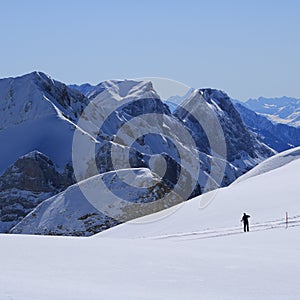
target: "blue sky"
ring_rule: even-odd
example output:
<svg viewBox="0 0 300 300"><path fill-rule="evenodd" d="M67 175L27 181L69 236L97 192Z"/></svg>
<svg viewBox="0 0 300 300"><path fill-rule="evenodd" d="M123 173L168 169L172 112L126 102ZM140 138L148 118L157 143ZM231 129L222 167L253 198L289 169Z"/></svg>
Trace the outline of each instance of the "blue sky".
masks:
<svg viewBox="0 0 300 300"><path fill-rule="evenodd" d="M0 20L0 31L1 37L0 58L1 62L0 77L16 76L36 70L44 71L54 78L67 83L78 83L89 82L94 84L107 79L119 78L162 77L173 79L194 87L214 87L225 90L230 96L243 100L252 97L264 96L269 97L286 95L300 98L300 17L300 1L295 0L275 1L261 0L241 1L226 0L196 1L189 0L183 1L130 1L57 1L11 0L1 1Z"/></svg>

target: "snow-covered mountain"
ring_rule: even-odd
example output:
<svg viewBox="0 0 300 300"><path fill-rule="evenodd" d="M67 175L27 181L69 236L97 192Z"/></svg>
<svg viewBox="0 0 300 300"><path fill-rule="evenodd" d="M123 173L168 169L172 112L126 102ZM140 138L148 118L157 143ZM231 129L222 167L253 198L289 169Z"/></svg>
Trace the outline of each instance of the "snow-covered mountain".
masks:
<svg viewBox="0 0 300 300"><path fill-rule="evenodd" d="M59 82L40 72L34 72L20 77L1 79L0 84L0 169L2 187L1 192L1 221L0 232L6 232L41 202L47 198L61 191L74 182L72 167L72 143L75 130L79 130L90 140L94 142L93 138L79 128L76 123L89 101L84 95L69 88L64 84Z"/></svg>
<svg viewBox="0 0 300 300"><path fill-rule="evenodd" d="M288 97L272 98L268 98L260 97L257 99L250 99L246 101L243 105L261 115L265 116L274 123L278 123L285 124L296 127L300 127L300 99Z"/></svg>
<svg viewBox="0 0 300 300"><path fill-rule="evenodd" d="M85 131L75 123L90 101L80 93L71 89L42 73L35 72L15 79L10 78L1 80L2 95L5 99L1 101L3 107L1 120L4 125L0 133L0 140L4 142L1 151L3 165L3 181L8 182L11 178L11 172L15 167L12 163L18 164L18 156L31 151L39 151L41 155L47 154L56 172L57 180L61 180L60 173L68 170L69 181L65 188L73 182L72 165L72 146L73 136L75 131L86 137L86 142L96 149L97 170L89 172L80 180L99 174L114 170L116 166L111 163L111 145L115 145L119 150L127 149L125 140L118 139L118 143L110 142L121 126L136 115L150 113L161 115L171 116L167 107L162 103L150 82L120 81L109 81L99 84L89 97L94 98L102 91L106 91L105 96L99 98L97 107L93 104L92 109L84 111L89 120L85 124ZM3 222L1 230L6 231L35 207L37 204L61 190L57 189L46 195L36 194L30 205L25 206L27 189L20 188L17 193L12 194L8 188L5 192L1 213ZM174 152L174 145L163 147L165 140L159 138L145 153L141 153L136 150L131 150L130 163L132 168L143 167L155 167L156 154L163 154L168 164L164 181L170 185L177 182L179 171L185 170L170 156L170 152ZM126 152L122 157L121 153L118 168L126 168L122 162L126 162ZM104 120L111 114L110 118L102 127L98 124ZM150 126L154 127L154 132L159 132L154 123L160 124L158 119ZM196 183L195 195L201 192L200 188ZM103 228L103 218L97 224L99 228ZM38 167L43 168L42 160L37 160ZM83 161L89 164L86 157L82 157ZM145 148L146 144L135 148ZM48 181L49 189L53 182ZM186 176L190 176L188 171L185 171ZM14 210L9 206L14 203ZM8 170L4 168L11 165ZM16 139L11 139L12 135ZM154 141L150 139L150 144Z"/></svg>
<svg viewBox="0 0 300 300"><path fill-rule="evenodd" d="M264 159L274 154L272 150L257 140L254 134L250 133L243 124L239 115L233 106L228 96L223 92L209 89L192 92L186 101L172 114L168 108L161 100L149 81L142 82L126 80L124 81L108 81L97 86L94 91L90 91L90 97L101 109L96 115L93 108L87 114L94 125L96 125L94 129L89 128L90 124L86 122L82 125L84 130L104 140L108 140L126 147L130 147L146 161L145 155L152 156L164 154L183 168L190 174L195 165L201 165L200 177L197 179L202 191L214 188L212 183L217 182L223 186L227 185L243 173ZM211 132L218 144L220 144L218 138L224 139L225 151L216 155L206 139L206 135L195 118L209 124L212 116L221 124L220 131L225 133L225 137L217 136L215 132ZM186 157L180 157L180 150L186 151L187 139L182 127L189 131L196 144L190 146ZM220 170L217 175L211 172L211 165L217 165ZM130 122L130 128L118 135L120 129ZM216 177L222 173L221 169L225 167L225 176L223 181ZM135 164L135 167L150 167L143 163L139 165ZM179 168L171 168L175 174L179 172ZM214 123L210 129L208 125L207 131L215 130ZM211 181L211 187L206 189L207 181ZM101 162L105 163L106 155L102 156Z"/></svg>
<svg viewBox="0 0 300 300"><path fill-rule="evenodd" d="M261 141L269 146L273 149L279 152L295 147L300 146L300 128L296 128L285 124L273 123L266 117L262 115L258 114L251 110L247 108L241 103L236 102L235 107L240 114L244 123L248 128L250 130L256 133Z"/></svg>
<svg viewBox="0 0 300 300"><path fill-rule="evenodd" d="M118 153L118 158L121 165L126 159L126 153L130 153L131 168L145 167L149 169L134 169L140 179L148 181L153 174L142 170L152 169L159 173L151 164L151 160L157 155L162 153L167 164L163 182L159 187L159 195L170 192L176 184L181 170L185 167L185 176L191 175L189 171L196 160L202 167L201 171L202 175L197 179L201 188L195 195L199 194L204 188L209 176L205 171L211 164L220 165L225 164L225 179L222 184L227 185L246 170L264 158L273 154L270 149L256 140L254 135L248 132L242 123L238 113L236 112L227 95L217 90L196 90L190 99L182 106L182 110L193 103L193 115L197 115L197 109L204 111L209 110L217 115L223 131L228 133L225 137L225 142L230 149L229 153L233 153L247 158L247 163L242 170L223 159L211 156L211 150L208 144L204 145L203 140L196 134L200 134L198 126L195 130L196 123L188 123L194 119L188 119L189 115L180 115L181 111L178 109L173 117L159 98L151 98L147 101L135 102L126 102L127 94L123 94L126 105L114 110L107 128L103 127L101 136L112 137L117 133L120 128L134 116L139 114L142 107L142 115L155 111L158 116L167 116L163 121L165 128L173 128L174 133L168 135L174 140L178 139L176 135L181 130L177 127L178 119L182 120L194 136L199 148L195 153L200 156L194 156L193 152L189 152L193 158L190 162L183 157L181 163L172 143L164 142L163 135L148 135L128 149L127 134L123 135L122 140L118 139L118 144L113 141L101 141L97 150L96 160L99 171L102 175L90 173L84 176L86 180L70 187L64 192L42 203L10 231L14 233L21 233L83 235L89 235L120 223L111 218L107 217L95 209L82 193L82 189L88 184L90 191L96 190L97 198L106 199L110 205L114 206L114 200L109 200L108 190L116 194L120 189L123 201L138 203L142 198L145 203L150 199L158 200L158 196L153 194L153 189L137 190L128 186L121 187L118 177L129 177L130 170L114 171L114 166L109 156L113 147ZM130 208L112 212L115 219L125 221L172 206L182 201L182 195L175 190L170 202L143 211L135 211ZM243 150L247 154L240 152L235 142L243 138L244 143L248 142L248 147ZM100 182L107 180L108 177L110 182L98 190L96 188ZM100 102L102 109L107 104L107 94ZM143 121L140 126L135 126L134 131L139 132L139 128L145 128ZM153 124L148 124L146 119L146 126L154 133ZM159 133L164 135L164 127L159 129ZM231 160L239 165L242 159L237 163L233 155ZM229 127L237 126L231 134ZM137 182L137 178L132 178L129 182ZM128 97L134 97L135 93L129 93ZM178 143L176 147L184 147L183 144ZM186 186L180 186L179 191L186 188ZM148 85L147 92L153 93ZM113 93L114 99L120 96ZM101 119L101 114L98 120L91 120L96 122ZM101 212L107 209L101 207ZM117 100L122 103L123 99Z"/></svg>
<svg viewBox="0 0 300 300"><path fill-rule="evenodd" d="M66 216L83 217L82 213L94 216L95 210L91 205L87 206L79 188L81 181L103 173L103 178L109 173L124 169L146 168L161 179L161 197L171 190L182 199L187 199L216 188L228 185L238 177L261 161L275 153L257 139L255 135L247 130L226 94L218 90L206 89L193 91L183 103L172 113L154 89L151 81L117 80L108 80L96 86L89 85L70 87L54 80L42 73L36 72L20 77L0 80L0 141L2 146L0 150L0 168L2 182L8 182L13 178L28 176L30 171L22 169L14 173L18 160L25 155L32 159L32 151L39 154L34 156L33 163L37 168L45 171L44 177L52 179L46 180L44 189L37 193L26 186L20 186L15 194L9 186L3 191L4 203L1 211L3 231L8 231L14 225L21 231L25 228L22 219L41 202L43 209L35 210L34 217L31 233L67 234L84 235L84 230L94 233L116 223L99 216L90 221L93 225L85 227L76 220L69 227L60 220L69 221L68 217L60 217L60 212L64 211ZM61 198L58 210L46 228L38 222L47 206L55 197L47 202L43 202L46 198L56 194L74 183L74 176L79 184L65 191L67 196L56 196ZM125 186L123 196L127 202L126 191L131 191L134 199L138 202L138 191L132 192L129 185ZM69 201L62 200L76 194L77 202L75 206ZM220 126L217 135L215 125L209 126L212 116ZM206 134L214 137L216 148L211 146ZM35 195L30 198L30 205L26 205L26 194L31 192ZM197 119L208 125L204 132ZM172 200L157 210L174 205ZM62 186L55 186L52 182L60 182L64 177ZM76 214L76 206L85 208L77 213ZM44 160L49 162L49 167L45 168ZM131 218L139 217L134 213Z"/></svg>

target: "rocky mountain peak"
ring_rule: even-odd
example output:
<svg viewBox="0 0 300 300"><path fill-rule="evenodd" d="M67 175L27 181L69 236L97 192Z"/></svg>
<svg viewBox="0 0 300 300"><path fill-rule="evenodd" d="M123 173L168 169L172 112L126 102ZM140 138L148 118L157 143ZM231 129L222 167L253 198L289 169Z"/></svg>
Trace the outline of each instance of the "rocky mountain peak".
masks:
<svg viewBox="0 0 300 300"><path fill-rule="evenodd" d="M258 140L255 135L248 130L244 124L239 113L235 108L228 95L223 91L208 88L195 90L175 111L174 115L186 125L190 130L196 141L199 150L207 154L211 154L211 146L208 139L207 133L198 121L210 124L212 119L217 120L222 129L222 136L217 138L225 139L227 156L223 158L232 163L241 170L246 171L265 157L266 158L274 154L272 150ZM209 129L210 136L214 135L212 124Z"/></svg>
<svg viewBox="0 0 300 300"><path fill-rule="evenodd" d="M29 74L14 78L9 78L0 80L0 129L11 125L15 125L25 121L40 118L44 116L56 115L60 112L66 117L72 121L76 121L88 103L87 98L79 92L68 87L64 84L54 80L49 76L41 72L33 72ZM11 115L8 120L7 115Z"/></svg>

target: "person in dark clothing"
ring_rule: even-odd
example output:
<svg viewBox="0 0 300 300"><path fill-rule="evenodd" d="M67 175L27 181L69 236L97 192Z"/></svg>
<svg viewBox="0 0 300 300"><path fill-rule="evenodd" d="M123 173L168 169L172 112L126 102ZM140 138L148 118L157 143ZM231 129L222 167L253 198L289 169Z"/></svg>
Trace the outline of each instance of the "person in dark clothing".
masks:
<svg viewBox="0 0 300 300"><path fill-rule="evenodd" d="M251 217L245 213L244 214L242 217L241 223L242 221L244 225L244 232L247 232L245 231L249 232L249 220L247 220Z"/></svg>

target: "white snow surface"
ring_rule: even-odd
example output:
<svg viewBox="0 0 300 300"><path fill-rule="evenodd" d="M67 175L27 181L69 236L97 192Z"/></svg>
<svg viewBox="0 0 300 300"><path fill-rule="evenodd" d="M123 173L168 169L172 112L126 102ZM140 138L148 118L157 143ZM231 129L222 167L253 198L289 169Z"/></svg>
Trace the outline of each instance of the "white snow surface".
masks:
<svg viewBox="0 0 300 300"><path fill-rule="evenodd" d="M217 238L203 239L196 236L190 239L181 238L170 240L91 238L72 238L0 235L1 247L0 300L7 300L54 300L97 300L101 299L118 300L122 299L139 300L220 299L241 300L260 300L277 299L294 300L299 299L300 290L298 272L300 265L299 226L286 230L282 228L225 236Z"/></svg>
<svg viewBox="0 0 300 300"><path fill-rule="evenodd" d="M249 178L214 193L214 199L206 208L200 209L201 203L207 195L197 197L187 202L171 214L160 219L157 214L118 226L90 238L81 238L5 235L0 235L1 250L0 261L0 299L28 300L37 299L41 300L122 299L150 300L155 299L207 299L254 300L283 299L294 300L299 299L300 289L299 282L300 254L300 207L298 197L300 190L297 178L300 165L300 160L296 159L279 167L276 157L280 160L283 155L277 155L273 161L273 170ZM250 233L242 233L240 218L244 211L251 215ZM287 210L290 216L289 229L285 228L284 216Z"/></svg>

